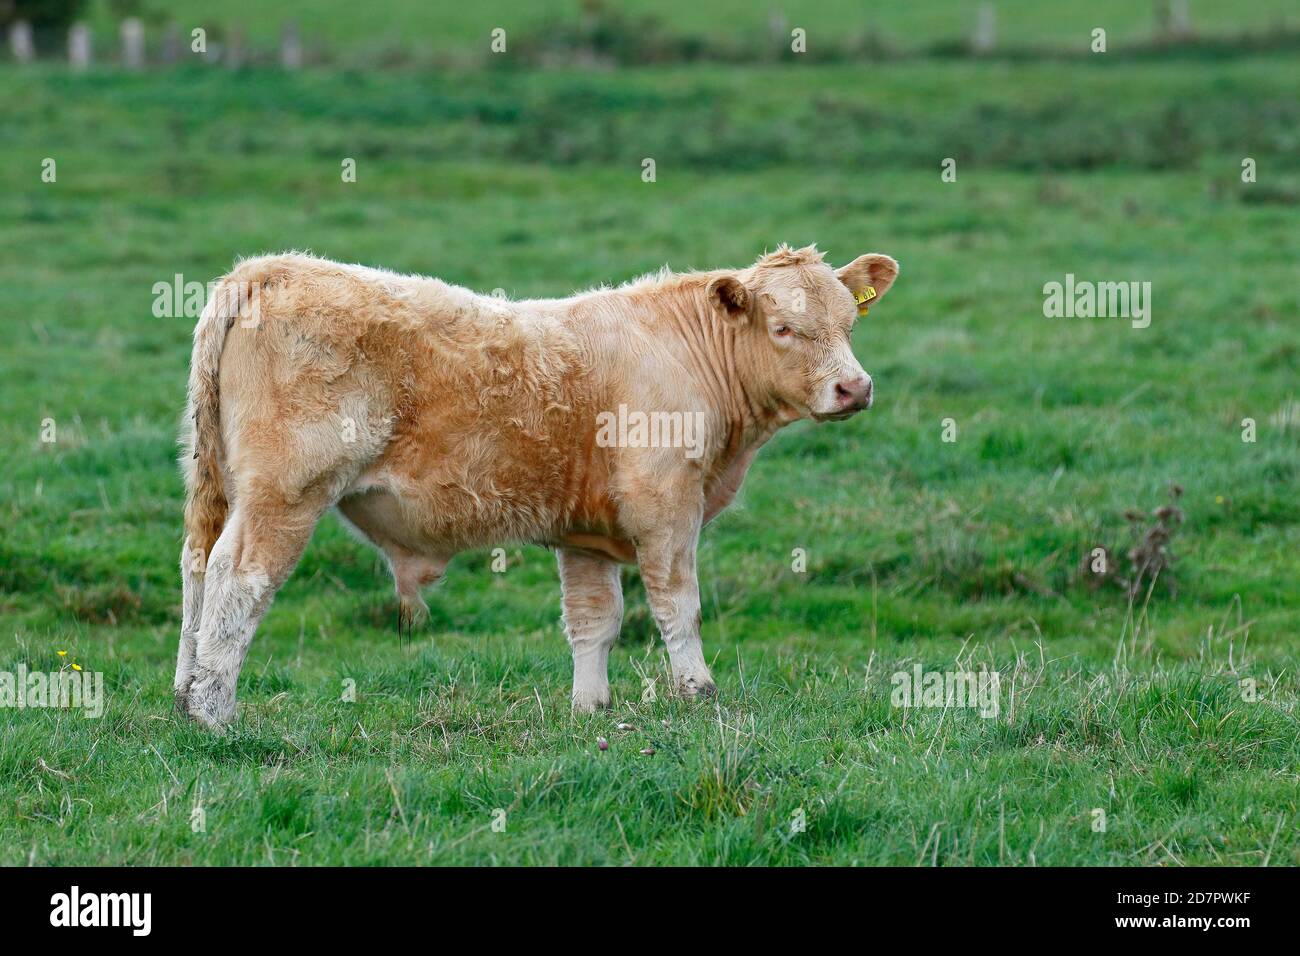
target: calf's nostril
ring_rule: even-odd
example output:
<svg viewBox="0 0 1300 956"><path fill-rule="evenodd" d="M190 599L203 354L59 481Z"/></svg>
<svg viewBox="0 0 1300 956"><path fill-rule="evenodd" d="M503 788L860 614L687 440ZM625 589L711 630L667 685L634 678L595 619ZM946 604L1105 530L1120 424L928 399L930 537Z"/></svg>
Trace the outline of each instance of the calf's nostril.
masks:
<svg viewBox="0 0 1300 956"><path fill-rule="evenodd" d="M868 406L870 402L872 389L872 383L869 377L865 376L848 382L838 382L835 387L836 400L839 404L852 408L863 408Z"/></svg>

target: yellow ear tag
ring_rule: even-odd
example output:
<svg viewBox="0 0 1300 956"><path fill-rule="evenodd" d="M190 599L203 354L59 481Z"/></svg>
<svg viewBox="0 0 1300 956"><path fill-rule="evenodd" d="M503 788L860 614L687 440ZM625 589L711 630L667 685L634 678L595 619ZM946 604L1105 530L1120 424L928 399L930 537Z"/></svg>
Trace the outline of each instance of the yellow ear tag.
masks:
<svg viewBox="0 0 1300 956"><path fill-rule="evenodd" d="M858 314L861 316L867 316L869 308L868 303L877 296L875 288L868 286L865 293L855 293L855 297L858 307Z"/></svg>

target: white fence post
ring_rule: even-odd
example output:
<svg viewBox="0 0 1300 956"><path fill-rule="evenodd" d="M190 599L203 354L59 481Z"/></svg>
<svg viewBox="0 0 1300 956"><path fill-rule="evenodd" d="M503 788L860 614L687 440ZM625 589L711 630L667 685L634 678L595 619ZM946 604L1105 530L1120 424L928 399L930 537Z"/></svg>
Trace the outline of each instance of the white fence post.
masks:
<svg viewBox="0 0 1300 956"><path fill-rule="evenodd" d="M143 68L145 57L144 26L140 19L131 17L122 21L120 28L120 34L122 45L122 63L127 69L138 70Z"/></svg>
<svg viewBox="0 0 1300 956"><path fill-rule="evenodd" d="M71 26L68 37L68 54L71 67L74 71L82 71L90 66L92 59L92 37L88 26L84 23L78 22Z"/></svg>
<svg viewBox="0 0 1300 956"><path fill-rule="evenodd" d="M284 69L291 70L301 69L303 62L303 50L301 36L296 22L290 21L285 24L282 32L281 45L281 64Z"/></svg>
<svg viewBox="0 0 1300 956"><path fill-rule="evenodd" d="M986 2L980 5L977 12L977 17L971 45L974 52L979 53L991 53L996 45L996 23L995 10L992 3Z"/></svg>
<svg viewBox="0 0 1300 956"><path fill-rule="evenodd" d="M229 69L236 70L242 68L244 61L244 39L242 27L236 26L232 28L228 40L226 54L226 64Z"/></svg>
<svg viewBox="0 0 1300 956"><path fill-rule="evenodd" d="M779 55L783 48L787 48L790 41L790 28L786 18L780 11L774 10L769 14L768 23L768 28L773 50Z"/></svg>
<svg viewBox="0 0 1300 956"><path fill-rule="evenodd" d="M19 20L13 23L10 28L9 41L11 52L16 62L23 63L29 63L33 61L35 54L32 30L31 26L28 22Z"/></svg>
<svg viewBox="0 0 1300 956"><path fill-rule="evenodd" d="M181 53L181 38L179 26L175 22L171 22L166 27L163 34L161 50L161 59L163 63L170 65L179 61Z"/></svg>

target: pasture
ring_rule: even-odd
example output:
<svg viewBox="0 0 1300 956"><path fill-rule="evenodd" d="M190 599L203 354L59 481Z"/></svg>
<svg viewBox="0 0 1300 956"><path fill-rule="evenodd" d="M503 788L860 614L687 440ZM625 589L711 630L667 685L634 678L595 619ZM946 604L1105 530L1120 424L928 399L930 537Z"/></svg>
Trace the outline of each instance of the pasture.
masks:
<svg viewBox="0 0 1300 956"><path fill-rule="evenodd" d="M988 62L918 59L870 68L851 64L679 65L601 73L480 71L465 75L184 68L163 74L0 65L0 322L0 670L55 670L72 660L105 676L105 715L0 708L0 864L180 864L1299 864L1300 398L1295 56L1263 53L1209 60ZM627 618L611 664L614 710L573 719L553 555L513 546L501 574L486 551L462 554L429 598L431 620L403 643L391 581L378 556L327 518L261 627L240 680L240 721L224 738L206 735L172 713L171 680L179 621L180 482L174 458L194 317L155 315L156 284L217 278L241 255L292 248L521 296L556 295L654 270L742 266L778 242L817 243L837 266L866 250L892 254L903 266L897 286L857 329L854 350L877 383L876 408L844 424L791 426L760 453L737 503L702 536L703 640L721 695L692 706L644 690L667 665L634 570L624 572ZM1043 316L1043 285L1065 278L1151 282L1152 323ZM986 666L1001 673L1000 712L891 705L891 674ZM1178 485L1173 567L1134 595L1086 568L1092 548L1107 547L1120 569ZM1241 182L1242 158L1257 160L1257 182ZM957 158L956 181L940 179L943 158ZM342 159L356 159L356 182L341 181ZM41 181L44 158L57 160L57 181Z"/></svg>

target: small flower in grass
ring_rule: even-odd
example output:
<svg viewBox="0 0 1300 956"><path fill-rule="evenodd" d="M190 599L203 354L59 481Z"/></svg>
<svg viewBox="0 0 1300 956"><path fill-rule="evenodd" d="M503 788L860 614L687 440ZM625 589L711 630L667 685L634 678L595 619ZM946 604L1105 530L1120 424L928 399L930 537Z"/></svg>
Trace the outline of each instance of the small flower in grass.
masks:
<svg viewBox="0 0 1300 956"><path fill-rule="evenodd" d="M633 731L636 729L633 724L627 723L619 723L616 728L617 730L622 731Z"/></svg>
<svg viewBox="0 0 1300 956"><path fill-rule="evenodd" d="M608 750L609 744L607 739L603 737L599 737L597 740L597 746L600 751L604 751Z"/></svg>
<svg viewBox="0 0 1300 956"><path fill-rule="evenodd" d="M81 666L74 662L71 665L72 669L79 672L82 670Z"/></svg>
<svg viewBox="0 0 1300 956"><path fill-rule="evenodd" d="M1220 495L1216 495L1215 500L1216 504L1224 504L1225 500L1224 496Z"/></svg>
<svg viewBox="0 0 1300 956"><path fill-rule="evenodd" d="M57 652L58 656L62 657L66 657L67 655L67 651L65 650L58 650Z"/></svg>

